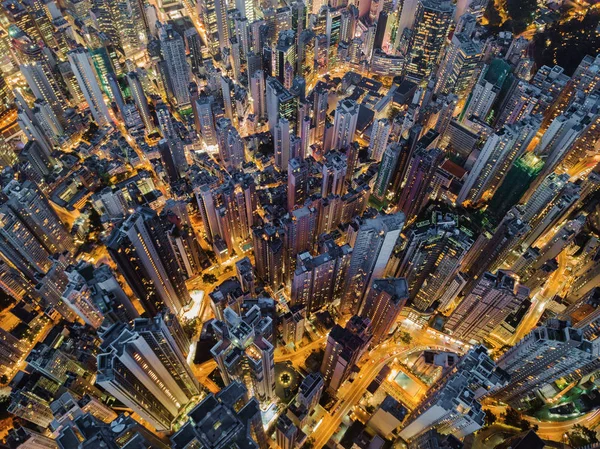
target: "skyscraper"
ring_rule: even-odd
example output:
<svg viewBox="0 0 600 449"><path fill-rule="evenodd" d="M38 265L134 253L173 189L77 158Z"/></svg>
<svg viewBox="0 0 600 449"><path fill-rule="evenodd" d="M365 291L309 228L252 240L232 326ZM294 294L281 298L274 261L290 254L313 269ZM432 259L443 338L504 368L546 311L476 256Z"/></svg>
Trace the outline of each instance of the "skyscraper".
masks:
<svg viewBox="0 0 600 449"><path fill-rule="evenodd" d="M373 190L373 194L377 199L381 201L385 200L389 187L396 169L402 148L401 143L393 142L387 146L380 163L379 169Z"/></svg>
<svg viewBox="0 0 600 449"><path fill-rule="evenodd" d="M287 193L287 206L288 212L291 212L295 206L302 206L308 195L309 168L308 164L299 158L293 158L289 160L287 170L288 170Z"/></svg>
<svg viewBox="0 0 600 449"><path fill-rule="evenodd" d="M370 320L371 324L372 338L371 344L376 345L382 342L387 338L390 331L397 322L398 317L408 298L408 287L405 278L390 278L386 279L374 279L367 293L365 299L360 315Z"/></svg>
<svg viewBox="0 0 600 449"><path fill-rule="evenodd" d="M385 151L388 147L388 142L391 131L391 122L386 118L378 120L374 123L369 142L369 154L371 158L376 161L380 161L382 158Z"/></svg>
<svg viewBox="0 0 600 449"><path fill-rule="evenodd" d="M474 77L480 62L483 55L480 43L471 38L465 34L460 33L453 35L449 48L446 51L445 57L441 64L437 82L435 88L435 92L439 94L454 94L461 98L465 96L469 88L475 82Z"/></svg>
<svg viewBox="0 0 600 449"><path fill-rule="evenodd" d="M429 76L438 61L441 51L448 36L448 32L451 24L454 13L454 7L450 1L444 0L419 0L417 4L415 19L414 34L410 56L410 61L407 67L407 75L412 78L418 80L423 80Z"/></svg>
<svg viewBox="0 0 600 449"><path fill-rule="evenodd" d="M138 76L136 72L129 72L127 75L127 81L130 89L131 95L139 112L147 132L153 131L155 127L150 112L147 99Z"/></svg>
<svg viewBox="0 0 600 449"><path fill-rule="evenodd" d="M346 99L339 102L335 112L332 146L330 147L333 149L344 149L353 142L356 129L360 105L355 101L350 99Z"/></svg>
<svg viewBox="0 0 600 449"><path fill-rule="evenodd" d="M320 371L323 377L327 390L332 393L337 392L341 386L349 376L354 366L360 359L366 350L371 340L370 323L369 319L353 316L347 323L344 328L336 324L330 332L327 338L327 343L323 360Z"/></svg>
<svg viewBox="0 0 600 449"><path fill-rule="evenodd" d="M497 274L486 273L479 279L473 288L465 297L450 317L445 327L456 338L463 341L470 341L483 342L493 329L521 304L529 295L529 289L519 285L517 279L506 271L498 270Z"/></svg>
<svg viewBox="0 0 600 449"><path fill-rule="evenodd" d="M409 415L400 434L401 438L406 441L411 441L433 428L443 435L453 435L458 438L462 438L480 429L485 423L485 413L481 406L479 399L485 394L506 385L508 378L507 374L495 364L488 354L485 346L478 346L471 350L441 379L429 390L426 397Z"/></svg>
<svg viewBox="0 0 600 449"><path fill-rule="evenodd" d="M182 272L177 263L176 257L166 238L166 222L152 210L145 208L140 208L129 216L122 225L114 230L107 244L108 251L118 268L149 314L153 315L167 306L176 316L191 299L187 290Z"/></svg>
<svg viewBox="0 0 600 449"><path fill-rule="evenodd" d="M298 253L298 261L293 275L291 291L292 304L305 306L308 314L312 314L323 308L340 302L343 296L347 273L351 255L351 249L349 245L339 246L331 240L325 240L325 251L314 257L308 252Z"/></svg>
<svg viewBox="0 0 600 449"><path fill-rule="evenodd" d="M91 64L88 52L82 47L78 47L67 54L71 67L78 84L89 107L91 113L94 119L99 126L113 123L110 116L94 71Z"/></svg>
<svg viewBox="0 0 600 449"><path fill-rule="evenodd" d="M179 348L167 329L160 325L160 319L154 323L144 320L137 322L132 330L121 324L116 324L102 334L102 351L98 356L98 375L96 382L103 388L141 416L159 431L169 430L172 422L179 413L200 391L199 385Z"/></svg>
<svg viewBox="0 0 600 449"><path fill-rule="evenodd" d="M175 31L171 25L163 25L160 30L160 40L161 52L167 68L169 82L175 98L178 107L186 106L190 104L190 92L189 88L190 80L190 70L186 60L185 45L183 38Z"/></svg>
<svg viewBox="0 0 600 449"><path fill-rule="evenodd" d="M497 360L498 367L507 372L510 377L510 382L503 388L492 393L493 397L518 409L527 407L528 403L536 398L536 393L540 388L572 373L578 370L600 355L599 340L589 341L584 336L582 330L572 328L569 322L552 319L543 325L536 328L518 342Z"/></svg>
<svg viewBox="0 0 600 449"><path fill-rule="evenodd" d="M226 308L223 313L223 320L212 323L220 340L211 350L225 384L229 385L235 381L243 382L250 393L258 399L261 403L268 404L275 398L274 348L269 339L272 332L272 319L267 316L262 316L258 306L254 305L242 315L238 315L232 308Z"/></svg>
<svg viewBox="0 0 600 449"><path fill-rule="evenodd" d="M370 285L372 279L381 278L404 225L404 214L399 212L392 215L379 215L374 218L370 218L359 221L359 228L354 243L347 279L342 307L346 311L356 312L360 310L362 299L365 291Z"/></svg>

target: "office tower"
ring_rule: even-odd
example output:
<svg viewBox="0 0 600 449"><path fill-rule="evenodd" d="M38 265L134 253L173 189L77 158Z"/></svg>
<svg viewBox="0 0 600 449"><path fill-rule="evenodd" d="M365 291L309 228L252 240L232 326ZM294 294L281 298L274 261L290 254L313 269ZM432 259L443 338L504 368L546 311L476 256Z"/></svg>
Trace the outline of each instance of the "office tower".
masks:
<svg viewBox="0 0 600 449"><path fill-rule="evenodd" d="M502 180L515 159L521 155L535 136L541 122L537 121L536 123L525 123L512 126L506 126L488 138L456 199L457 204L474 204L481 200L488 190L493 191L499 187Z"/></svg>
<svg viewBox="0 0 600 449"><path fill-rule="evenodd" d="M325 154L325 159L322 166L322 179L321 196L326 197L332 194L335 195L343 195L346 191L347 162L346 155L343 154L336 151L332 151Z"/></svg>
<svg viewBox="0 0 600 449"><path fill-rule="evenodd" d="M266 90L264 74L263 70L257 70L250 76L250 90L253 103L253 112L260 120L264 120L267 116L266 95Z"/></svg>
<svg viewBox="0 0 600 449"><path fill-rule="evenodd" d="M462 261L473 243L471 232L468 228L468 223L457 215L445 214L435 208L428 217L413 225L404 233L405 238L401 245L399 254L394 256L399 260L397 268L393 270L392 275L396 277L405 277L408 284L409 294L414 306L419 310L424 311L441 298L450 286L458 273Z"/></svg>
<svg viewBox="0 0 600 449"><path fill-rule="evenodd" d="M245 151L243 141L236 128L232 125L230 120L225 118L219 118L216 123L216 136L219 152L219 156L224 165L229 169L240 169L245 161Z"/></svg>
<svg viewBox="0 0 600 449"><path fill-rule="evenodd" d="M408 417L400 436L404 440L409 442L434 429L442 435L452 435L458 438L462 438L480 429L485 423L485 413L481 406L479 399L486 393L507 385L508 377L504 371L497 366L487 353L487 349L483 346L477 346L461 358L459 362L441 379L429 390L426 397Z"/></svg>
<svg viewBox="0 0 600 449"><path fill-rule="evenodd" d="M214 7L215 23L216 27L218 42L221 53L223 53L224 49L229 47L230 43L230 31L229 24L227 7L227 3L223 0L219 0L214 3Z"/></svg>
<svg viewBox="0 0 600 449"><path fill-rule="evenodd" d="M272 134L281 116L289 121L292 131L295 130L297 111L297 107L298 99L288 91L278 79L273 77L267 77L266 84L266 111L269 124L269 129Z"/></svg>
<svg viewBox="0 0 600 449"><path fill-rule="evenodd" d="M402 148L401 144L392 141L387 147L380 162L379 169L373 188L373 195L380 201L384 201L387 195L388 189L395 173L395 170L397 166Z"/></svg>
<svg viewBox="0 0 600 449"><path fill-rule="evenodd" d="M170 439L170 447L174 449L181 449L193 447L242 447L250 449L258 449L267 446L267 438L262 423L260 406L255 397L248 400L248 392L241 382L233 382L217 394L210 394L188 413L189 418L181 428Z"/></svg>
<svg viewBox="0 0 600 449"><path fill-rule="evenodd" d="M354 139L360 106L354 100L346 99L339 102L335 112L332 146L330 147L333 149L344 149L352 143Z"/></svg>
<svg viewBox="0 0 600 449"><path fill-rule="evenodd" d="M507 317L510 313L515 311L519 306L529 295L529 289L519 285L516 277L505 271L498 270L496 274L486 272L477 281L472 290L468 293L448 320L445 327L456 338L463 341L471 341L482 342L490 335L491 331Z"/></svg>
<svg viewBox="0 0 600 449"><path fill-rule="evenodd" d="M138 414L158 431L169 431L172 422L179 413L200 391L199 385L179 348L166 328L148 320L142 320L131 329L121 324L113 325L100 335L103 341L101 345L102 352L98 356L98 372L96 383L128 407Z"/></svg>
<svg viewBox="0 0 600 449"><path fill-rule="evenodd" d="M360 308L362 298L366 289L370 286L371 280L383 277L384 271L405 222L403 213L399 212L392 215L379 215L374 218L363 219L359 221L359 228L355 240L348 272L344 298L342 304L342 310L357 312Z"/></svg>
<svg viewBox="0 0 600 449"><path fill-rule="evenodd" d="M190 104L190 93L189 89L190 79L190 70L186 60L185 45L183 38L173 29L171 25L163 25L160 30L160 43L161 53L166 65L168 80L176 101L178 107L186 106Z"/></svg>
<svg viewBox="0 0 600 449"><path fill-rule="evenodd" d="M301 305L305 307L309 315L315 313L323 308L340 302L344 294L344 288L352 251L349 245L339 246L331 240L327 240L323 251L315 257L308 252L298 253L298 260L293 276L291 294L291 304L296 305Z"/></svg>
<svg viewBox="0 0 600 449"><path fill-rule="evenodd" d="M282 449L292 449L297 446L297 441L299 434L304 435L300 429L294 425L291 419L287 415L283 414L277 419L276 432L276 438L277 446Z"/></svg>
<svg viewBox="0 0 600 449"><path fill-rule="evenodd" d="M287 194L287 209L290 213L295 207L303 205L308 196L308 184L310 172L308 163L299 158L293 158L289 160L287 171L288 169Z"/></svg>
<svg viewBox="0 0 600 449"><path fill-rule="evenodd" d="M371 344L376 345L382 342L387 338L390 331L396 324L398 317L408 298L408 287L405 278L391 278L387 279L374 279L365 297L364 304L359 314L368 319L371 323L372 340Z"/></svg>
<svg viewBox="0 0 600 449"><path fill-rule="evenodd" d="M212 108L212 97L203 94L196 100L197 122L197 130L200 134L206 146L211 147L217 145L217 140L215 126L215 120Z"/></svg>
<svg viewBox="0 0 600 449"><path fill-rule="evenodd" d="M284 243L281 230L278 229L271 225L265 225L256 227L252 229L253 244L255 255L257 277L268 284L276 291L282 286L284 279Z"/></svg>
<svg viewBox="0 0 600 449"><path fill-rule="evenodd" d="M503 388L492 393L493 397L518 409L525 408L530 401L536 398L536 392L544 386L575 372L598 357L599 351L598 340L590 341L584 337L584 332L580 329L574 329L569 322L552 319L545 324L534 329L499 358L497 362L499 368L507 372L510 377L510 382Z"/></svg>
<svg viewBox="0 0 600 449"><path fill-rule="evenodd" d="M108 251L123 276L148 313L154 315L166 306L177 315L191 300L185 284L183 275L177 264L176 257L165 236L167 232L165 220L161 219L153 210L145 208L140 208L122 223L120 227L115 229L107 242Z"/></svg>
<svg viewBox="0 0 600 449"><path fill-rule="evenodd" d="M449 1L441 0L419 0L416 8L414 32L412 46L410 53L410 61L407 67L407 75L411 78L418 80L423 80L429 76L437 63L442 49L446 41L454 12L455 7Z"/></svg>
<svg viewBox="0 0 600 449"><path fill-rule="evenodd" d="M291 157L290 154L290 124L288 120L282 117L280 117L275 126L273 132L275 166L281 171L286 168Z"/></svg>
<svg viewBox="0 0 600 449"><path fill-rule="evenodd" d="M378 162L381 160L385 151L388 146L388 142L391 131L391 124L387 117L376 121L373 126L369 143L369 154L370 158Z"/></svg>
<svg viewBox="0 0 600 449"><path fill-rule="evenodd" d="M83 95L89 107L91 113L94 119L99 126L113 123L103 97L102 92L91 64L88 52L83 47L79 47L67 53L72 70Z"/></svg>
<svg viewBox="0 0 600 449"><path fill-rule="evenodd" d="M295 34L293 30L289 29L278 33L277 38L277 42L272 54L272 64L271 62L273 76L277 77L280 82L289 89L291 86L291 81L294 76L294 71L293 69L296 64L296 55ZM292 68L291 78L286 75L285 71L288 66Z"/></svg>
<svg viewBox="0 0 600 449"><path fill-rule="evenodd" d="M483 55L481 45L478 41L471 39L468 35L463 33L458 34L454 33L444 59L441 64L439 69L435 91L438 94L454 94L461 98L465 97L474 80L474 77Z"/></svg>
<svg viewBox="0 0 600 449"><path fill-rule="evenodd" d="M223 313L225 319L212 324L221 340L211 349L211 353L215 359L225 385L229 385L233 382L238 381L243 382L251 395L255 397L263 404L270 404L275 395L274 347L269 340L273 325L270 317L261 315L259 305L254 305L242 315L238 315L232 308L226 308Z"/></svg>
<svg viewBox="0 0 600 449"><path fill-rule="evenodd" d="M421 211L426 205L429 200L431 192L431 181L444 156L444 152L436 147L429 150L421 149L417 149L412 156L406 169L405 180L400 195L397 206L397 210L403 211L408 222L413 220Z"/></svg>
<svg viewBox="0 0 600 449"><path fill-rule="evenodd" d="M296 399L297 403L305 407L310 412L318 405L324 388L324 379L320 373L313 372L308 374L303 380L299 386L298 395Z"/></svg>
<svg viewBox="0 0 600 449"><path fill-rule="evenodd" d="M501 59L494 59L482 72L476 83L461 115L465 119L471 120L473 117L483 121L488 120L488 115L505 82L509 77L511 67L507 62Z"/></svg>
<svg viewBox="0 0 600 449"><path fill-rule="evenodd" d="M365 352L371 340L370 325L369 319L353 316L347 323L344 328L337 324L332 329L327 338L327 343L323 360L320 371L323 377L327 390L331 394L335 394L350 375L354 366L360 359Z"/></svg>
<svg viewBox="0 0 600 449"><path fill-rule="evenodd" d="M154 130L155 126L151 115L146 96L139 78L136 72L129 72L126 77L130 90L131 95L148 133Z"/></svg>

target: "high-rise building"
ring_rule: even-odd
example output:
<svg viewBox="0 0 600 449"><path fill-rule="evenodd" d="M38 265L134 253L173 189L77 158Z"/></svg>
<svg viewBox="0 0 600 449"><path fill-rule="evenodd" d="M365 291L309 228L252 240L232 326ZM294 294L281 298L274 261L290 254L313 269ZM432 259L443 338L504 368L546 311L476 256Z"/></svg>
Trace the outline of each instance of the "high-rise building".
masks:
<svg viewBox="0 0 600 449"><path fill-rule="evenodd" d="M471 350L429 390L425 399L409 415L400 434L401 439L409 442L434 429L442 435L453 435L458 438L462 438L480 429L485 424L485 413L481 406L479 399L488 392L500 388L508 383L508 375L494 363L487 353L487 349L482 346L478 346Z"/></svg>
<svg viewBox="0 0 600 449"><path fill-rule="evenodd" d="M379 201L384 201L387 195L388 189L395 173L395 170L397 166L402 148L401 143L393 142L389 144L384 152L380 163L378 172L373 189L373 194Z"/></svg>
<svg viewBox="0 0 600 449"><path fill-rule="evenodd" d="M444 59L441 63L435 88L435 92L439 94L454 94L461 98L465 96L474 81L474 77L480 62L483 55L480 43L463 33L455 34L454 33Z"/></svg>
<svg viewBox="0 0 600 449"><path fill-rule="evenodd" d="M269 126L269 130L273 135L276 124L281 116L289 121L291 130L295 131L296 122L298 98L290 93L277 78L271 77L267 77L266 84L266 110Z"/></svg>
<svg viewBox="0 0 600 449"><path fill-rule="evenodd" d="M82 47L78 47L67 54L72 70L83 95L89 107L91 114L98 125L112 124L112 120L104 100L100 86L97 79L87 50Z"/></svg>
<svg viewBox="0 0 600 449"><path fill-rule="evenodd" d="M331 148L334 149L344 149L354 142L354 137L356 129L360 106L356 101L350 99L346 99L339 102L335 112L333 128L333 136Z"/></svg>
<svg viewBox="0 0 600 449"><path fill-rule="evenodd" d="M264 282L270 285L276 292L283 285L284 279L284 257L285 251L283 238L281 230L271 225L259 226L252 229L253 245L255 256L257 276Z"/></svg>
<svg viewBox="0 0 600 449"><path fill-rule="evenodd" d="M529 295L529 289L519 285L517 279L508 272L498 270L497 274L485 273L478 279L474 287L465 297L450 317L446 325L446 329L451 332L454 337L460 340L482 342L490 335L491 331L511 313L517 310L520 305Z"/></svg>
<svg viewBox="0 0 600 449"><path fill-rule="evenodd" d="M405 278L389 278L387 279L374 279L366 295L360 315L370 320L371 324L372 338L371 345L376 345L382 342L387 338L390 331L397 322L398 317L408 298L408 287Z"/></svg>
<svg viewBox="0 0 600 449"><path fill-rule="evenodd" d="M285 169L288 165L289 160L291 159L290 152L290 124L288 120L282 117L280 117L273 131L274 152L275 160L275 166L281 171Z"/></svg>
<svg viewBox="0 0 600 449"><path fill-rule="evenodd" d="M323 308L340 302L344 293L343 289L346 283L346 277L351 255L351 249L349 245L338 246L331 240L326 240L324 244L326 250L317 256L313 256L308 252L298 254L298 260L295 271L293 274L291 294L293 305L300 305L305 306L308 314L312 314Z"/></svg>
<svg viewBox="0 0 600 449"><path fill-rule="evenodd" d="M478 202L488 190L493 191L499 187L513 161L523 153L534 137L539 127L540 121L533 123L525 123L512 126L508 125L488 138L460 191L456 201L461 204Z"/></svg>
<svg viewBox="0 0 600 449"><path fill-rule="evenodd" d="M335 394L351 373L354 366L360 359L365 352L371 340L370 325L369 319L353 316L348 322L344 328L336 324L330 332L327 338L327 343L323 360L320 371L323 376L326 387L328 391Z"/></svg>
<svg viewBox="0 0 600 449"><path fill-rule="evenodd" d="M144 320L137 322L133 330L122 324L114 325L101 334L102 341L101 352L98 356L98 374L96 383L142 417L159 431L169 430L172 422L189 402L200 393L200 387L176 342L166 326L162 326L160 318L154 322Z"/></svg>
<svg viewBox="0 0 600 449"><path fill-rule="evenodd" d="M129 72L127 75L127 81L130 89L131 95L139 112L147 132L154 131L155 127L149 108L147 99L143 89L142 85L136 72Z"/></svg>
<svg viewBox="0 0 600 449"><path fill-rule="evenodd" d="M251 395L257 398L261 403L268 404L275 398L275 391L274 347L270 341L273 325L270 316L262 316L259 306L254 305L242 315L237 314L232 308L226 308L223 312L223 320L212 324L220 340L211 350L225 384L229 385L236 381L243 382Z"/></svg>
<svg viewBox="0 0 600 449"><path fill-rule="evenodd" d="M253 111L257 118L261 120L266 119L267 115L266 94L266 90L264 74L263 70L257 70L250 76L250 90L253 103Z"/></svg>
<svg viewBox="0 0 600 449"><path fill-rule="evenodd" d="M391 131L391 124L388 118L384 118L378 120L374 123L369 142L369 152L370 158L378 162L381 160L385 151L388 147L388 142Z"/></svg>
<svg viewBox="0 0 600 449"><path fill-rule="evenodd" d="M248 399L248 392L241 382L233 382L215 395L211 393L187 414L189 418L177 433L171 437L170 447L174 449L182 449L192 447L207 447L220 448L240 446L250 449L258 449L267 445L267 438L262 426L261 411L258 401L254 398Z"/></svg>
<svg viewBox="0 0 600 449"><path fill-rule="evenodd" d="M196 111L197 115L196 122L197 130L200 134L205 144L210 147L217 145L217 140L215 126L215 119L212 107L213 101L212 97L205 95L200 95L196 102Z"/></svg>
<svg viewBox="0 0 600 449"><path fill-rule="evenodd" d="M416 9L414 31L412 46L410 53L410 61L407 67L407 75L412 78L418 80L422 80L426 78L430 75L438 61L442 49L448 37L449 28L451 26L455 8L450 1L444 0L419 0Z"/></svg>
<svg viewBox="0 0 600 449"><path fill-rule="evenodd" d="M371 280L383 277L384 271L404 225L404 214L400 212L391 215L379 215L374 218L363 219L359 223L359 227L354 240L354 246L352 252L352 256L348 270L345 292L342 307L345 311L357 312L360 308L362 299L366 290L370 286Z"/></svg>
<svg viewBox="0 0 600 449"><path fill-rule="evenodd" d="M293 158L289 160L287 168L288 172L287 191L287 204L288 212L291 212L295 206L299 206L303 205L308 196L309 180L310 173L308 164L303 160L299 158Z"/></svg>
<svg viewBox="0 0 600 449"><path fill-rule="evenodd" d="M219 118L216 123L216 138L219 151L219 156L224 165L228 168L236 169L240 169L245 160L245 150L243 141L236 128L232 125L230 120L226 118Z"/></svg>
<svg viewBox="0 0 600 449"><path fill-rule="evenodd" d="M488 120L488 115L505 82L509 77L511 67L507 62L502 59L494 59L482 72L467 101L464 109L461 114L464 119L471 120L473 117L483 121Z"/></svg>
<svg viewBox="0 0 600 449"><path fill-rule="evenodd" d="M408 284L409 294L414 306L420 310L425 311L436 301L440 300L459 272L460 264L473 243L472 236L467 223L457 215L451 214L444 214L438 210L433 210L429 218L414 224L404 233L405 239L401 245L399 254L394 256L398 259L398 267L392 271L392 275L398 277L405 277Z"/></svg>
<svg viewBox="0 0 600 449"><path fill-rule="evenodd" d="M401 211L405 214L407 221L413 220L421 211L426 206L432 192L431 183L436 171L440 164L444 155L443 151L437 148L433 148L429 150L417 149L413 154L408 163L404 182L398 202L397 209Z"/></svg>
<svg viewBox="0 0 600 449"><path fill-rule="evenodd" d="M324 381L321 374L313 372L308 374L300 384L297 399L296 397L297 403L303 405L310 412L318 405L324 388Z"/></svg>
<svg viewBox="0 0 600 449"><path fill-rule="evenodd" d="M189 88L190 80L190 70L186 60L185 45L184 41L180 34L175 31L171 25L163 25L160 30L160 45L162 56L166 64L168 76L168 80L176 101L178 107L186 106L190 104L190 92Z"/></svg>
<svg viewBox="0 0 600 449"><path fill-rule="evenodd" d="M493 397L518 409L525 408L530 401L536 398L536 393L540 388L572 373L580 369L594 359L598 358L600 349L598 340L590 341L585 338L582 330L571 327L570 323L553 319L533 330L505 353L497 361L498 367L507 372L510 377L510 382L503 388L491 393Z"/></svg>
<svg viewBox="0 0 600 449"><path fill-rule="evenodd" d="M117 265L119 271L125 278L131 288L149 314L154 315L166 306L177 315L191 300L185 284L183 273L177 263L176 255L165 237L167 233L166 220L160 217L153 211L147 208L140 208L124 221L121 226L115 229L107 243L108 252Z"/></svg>
<svg viewBox="0 0 600 449"><path fill-rule="evenodd" d="M343 195L346 191L346 180L348 168L346 155L335 151L326 153L322 167L322 179L321 196L325 198L330 195Z"/></svg>

